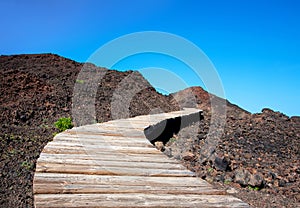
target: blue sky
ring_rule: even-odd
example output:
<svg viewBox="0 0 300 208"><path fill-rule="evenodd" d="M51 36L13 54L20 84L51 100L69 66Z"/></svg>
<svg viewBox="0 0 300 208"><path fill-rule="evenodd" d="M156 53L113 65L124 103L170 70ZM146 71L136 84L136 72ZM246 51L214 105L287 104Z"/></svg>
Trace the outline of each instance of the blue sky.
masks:
<svg viewBox="0 0 300 208"><path fill-rule="evenodd" d="M83 63L102 45L120 36L135 32L146 31L161 31L176 34L196 44L210 58L221 78L227 99L251 112L260 112L262 108L267 107L280 111L288 115L300 115L300 99L299 95L300 83L300 1L294 0L229 0L225 1L179 0L53 0L0 0L0 21L1 27L0 54L43 53L54 53ZM154 66L172 70L189 85L204 85L191 75L184 75L186 70L183 65L165 57L147 54L143 56L134 56L122 61L113 67L120 70L145 68Z"/></svg>

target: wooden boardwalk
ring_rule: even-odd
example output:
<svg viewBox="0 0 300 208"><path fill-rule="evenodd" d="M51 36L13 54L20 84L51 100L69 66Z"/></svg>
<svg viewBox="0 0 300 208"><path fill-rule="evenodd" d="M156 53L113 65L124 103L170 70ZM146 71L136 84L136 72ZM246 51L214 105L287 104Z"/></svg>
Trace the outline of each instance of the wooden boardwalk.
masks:
<svg viewBox="0 0 300 208"><path fill-rule="evenodd" d="M144 132L145 128L163 121L167 119L185 116L185 123L190 117L201 114L198 109L185 109L182 111L160 114L141 116L74 128L56 135L53 140L45 147L38 160L33 185L35 208L56 208L60 207L71 208L126 207L223 207L249 207L249 205L234 197L227 195L224 191L215 189L205 181L195 177L194 173L188 170L176 161L169 158L155 148L146 138Z"/></svg>

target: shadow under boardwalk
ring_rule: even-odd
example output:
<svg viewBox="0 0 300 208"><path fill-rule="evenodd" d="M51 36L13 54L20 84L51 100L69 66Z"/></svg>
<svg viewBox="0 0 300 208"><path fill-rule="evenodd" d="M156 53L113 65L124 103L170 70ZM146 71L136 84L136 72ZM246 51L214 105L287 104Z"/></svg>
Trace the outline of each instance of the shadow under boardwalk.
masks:
<svg viewBox="0 0 300 208"><path fill-rule="evenodd" d="M84 207L88 208L107 207L236 207L250 207L246 203L230 195L226 195L225 191L215 189L205 181L196 177L194 173L188 170L176 161L169 158L152 146L152 142L166 138L186 126L201 119L201 111L197 109L186 109L176 112L140 116L132 118L111 121L103 123L78 127L63 132L55 136L52 142L48 143L38 159L33 183L34 199L35 208L46 208L63 207L67 208Z"/></svg>

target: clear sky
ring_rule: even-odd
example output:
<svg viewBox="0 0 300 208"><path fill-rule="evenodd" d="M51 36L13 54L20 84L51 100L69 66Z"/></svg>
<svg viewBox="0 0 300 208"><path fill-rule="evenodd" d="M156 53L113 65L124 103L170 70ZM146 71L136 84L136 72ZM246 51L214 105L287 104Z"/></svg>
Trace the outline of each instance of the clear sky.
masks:
<svg viewBox="0 0 300 208"><path fill-rule="evenodd" d="M107 42L125 34L143 31L161 31L175 34L183 37L192 42L202 49L214 64L221 78L227 99L253 113L260 112L262 108L267 107L280 111L288 115L300 115L300 4L299 0L194 0L52 0L0 0L0 23L1 27L0 40L0 54L43 53L54 53L81 62L85 62L93 52ZM116 65L116 70L135 69L153 66L167 68L179 74L186 69L172 68L172 64L168 66L168 61L158 55L149 56L149 53L146 57L136 56ZM191 76L184 78L188 85L203 85ZM150 61L156 63L151 65Z"/></svg>

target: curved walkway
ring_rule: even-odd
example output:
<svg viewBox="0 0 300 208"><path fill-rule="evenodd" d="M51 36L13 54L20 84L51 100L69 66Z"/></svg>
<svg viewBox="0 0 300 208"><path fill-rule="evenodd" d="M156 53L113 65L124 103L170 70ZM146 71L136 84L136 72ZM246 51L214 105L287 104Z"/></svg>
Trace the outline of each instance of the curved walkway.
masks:
<svg viewBox="0 0 300 208"><path fill-rule="evenodd" d="M188 170L176 161L169 158L155 148L147 138L154 140L162 134L178 131L171 128L169 124L179 123L183 126L200 119L201 111L194 109L183 109L185 110L169 113L148 115L73 128L55 136L52 142L48 143L38 159L33 187L35 204L36 208L54 208L62 207L69 208L128 207L229 207L249 207L249 205L234 197L227 195L224 191L215 189L209 184L203 180L195 177L194 173Z"/></svg>

